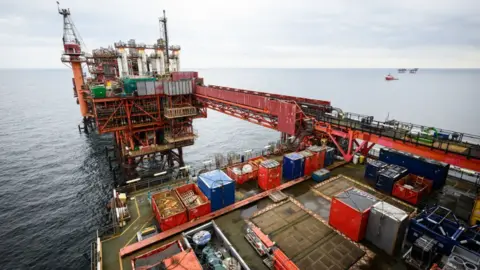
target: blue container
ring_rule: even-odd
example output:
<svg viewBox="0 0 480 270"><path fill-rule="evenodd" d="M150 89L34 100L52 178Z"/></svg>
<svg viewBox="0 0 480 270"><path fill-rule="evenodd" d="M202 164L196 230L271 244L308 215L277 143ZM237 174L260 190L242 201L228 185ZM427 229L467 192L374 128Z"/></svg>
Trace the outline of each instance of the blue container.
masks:
<svg viewBox="0 0 480 270"><path fill-rule="evenodd" d="M409 172L407 168L398 165L390 164L392 165L388 165L387 169L392 170L396 172L400 175L400 179L401 178L407 175Z"/></svg>
<svg viewBox="0 0 480 270"><path fill-rule="evenodd" d="M449 140L450 135L445 133L437 133L436 132L435 137L441 140Z"/></svg>
<svg viewBox="0 0 480 270"><path fill-rule="evenodd" d="M433 189L439 189L443 187L445 183L447 178L450 165L445 163L439 162L431 159L427 159L409 154L386 148L381 149L379 159L384 162L391 164L398 165L407 168L409 173L424 177L433 181Z"/></svg>
<svg viewBox="0 0 480 270"><path fill-rule="evenodd" d="M334 156L335 148L329 147L327 145L325 155L324 167L326 167L332 165L334 161Z"/></svg>
<svg viewBox="0 0 480 270"><path fill-rule="evenodd" d="M323 169L318 170L312 173L312 179L316 182L321 182L327 180L329 177L330 179L330 171L326 169L323 168Z"/></svg>
<svg viewBox="0 0 480 270"><path fill-rule="evenodd" d="M303 156L298 153L289 153L291 154L286 154L283 159L283 173L282 175L284 179L291 180L296 179L303 176L304 174L304 156Z"/></svg>
<svg viewBox="0 0 480 270"><path fill-rule="evenodd" d="M197 184L200 189L208 198L211 202L211 212L218 210L234 203L235 201L235 182L226 174L220 170L215 170L213 171L207 172L199 175Z"/></svg>
<svg viewBox="0 0 480 270"><path fill-rule="evenodd" d="M397 172L398 171L392 170L387 167L387 168L384 169L379 173L377 181L375 185L375 188L389 194L393 193L392 192L393 187L396 181L398 181L401 177L401 175Z"/></svg>
<svg viewBox="0 0 480 270"><path fill-rule="evenodd" d="M387 167L388 164L384 162L377 160L369 160L366 165L365 168L365 178L376 182L378 177L379 172L386 167Z"/></svg>

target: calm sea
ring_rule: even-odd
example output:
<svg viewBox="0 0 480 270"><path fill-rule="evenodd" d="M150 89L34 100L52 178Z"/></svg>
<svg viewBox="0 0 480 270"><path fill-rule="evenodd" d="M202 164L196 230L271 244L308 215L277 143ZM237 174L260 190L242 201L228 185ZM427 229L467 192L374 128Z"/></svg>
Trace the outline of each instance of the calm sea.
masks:
<svg viewBox="0 0 480 270"><path fill-rule="evenodd" d="M86 257L96 229L105 222L106 204L111 194L112 180L103 150L110 142L109 136L79 134L77 125L80 121L79 110L73 98L70 69L57 70L0 70L0 181L1 185L0 192L0 263L4 269L85 269L89 267ZM328 100L345 111L369 115L381 120L389 118L480 135L480 90L480 70L462 70L420 69L417 74L399 74L400 80L388 82L384 80L384 75L395 70L380 69L209 69L199 71L207 84L219 85ZM195 145L184 150L187 162L198 162L217 152L238 151L263 147L267 142L279 139L279 133L209 110L207 119L196 120L194 125L200 136Z"/></svg>

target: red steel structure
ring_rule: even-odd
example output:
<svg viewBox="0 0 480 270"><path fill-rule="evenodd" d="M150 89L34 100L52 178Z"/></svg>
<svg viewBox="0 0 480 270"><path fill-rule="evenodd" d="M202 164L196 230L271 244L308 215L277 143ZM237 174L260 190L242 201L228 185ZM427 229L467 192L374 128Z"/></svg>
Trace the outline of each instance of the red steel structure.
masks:
<svg viewBox="0 0 480 270"><path fill-rule="evenodd" d="M342 118L332 116L329 112L336 109L331 107L330 102L326 101L279 95L262 92L216 86L197 86L195 96L204 106L231 116L282 132L284 137L288 135L293 135L300 141L299 146L308 145L308 141L317 138L329 138L336 146L346 161L350 161L355 153L359 152L365 155L377 144L476 171L480 171L480 146L468 141L479 141L479 137L471 135L451 132L451 137L460 137L464 140L447 140L435 139L427 145L420 138L408 136L408 131L399 127L376 121L365 122L349 116Z"/></svg>

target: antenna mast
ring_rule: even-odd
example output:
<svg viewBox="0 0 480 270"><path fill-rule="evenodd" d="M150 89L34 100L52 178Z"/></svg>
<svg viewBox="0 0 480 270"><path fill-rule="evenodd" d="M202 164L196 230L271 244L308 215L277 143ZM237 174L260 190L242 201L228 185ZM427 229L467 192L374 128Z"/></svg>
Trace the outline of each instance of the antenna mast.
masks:
<svg viewBox="0 0 480 270"><path fill-rule="evenodd" d="M163 17L159 19L160 23L161 33L161 38L163 38L165 42L166 49L165 68L166 73L169 73L170 68L169 51L168 31L167 28L167 19L166 14L164 9L163 12Z"/></svg>

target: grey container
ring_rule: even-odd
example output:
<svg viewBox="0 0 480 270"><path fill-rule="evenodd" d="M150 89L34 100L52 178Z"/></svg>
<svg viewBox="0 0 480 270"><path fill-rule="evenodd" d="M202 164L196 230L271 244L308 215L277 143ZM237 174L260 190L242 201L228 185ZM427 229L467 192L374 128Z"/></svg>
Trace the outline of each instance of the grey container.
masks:
<svg viewBox="0 0 480 270"><path fill-rule="evenodd" d="M370 211L366 234L366 239L390 255L394 255L401 249L408 224L408 214L404 211L383 201L380 201L373 205Z"/></svg>
<svg viewBox="0 0 480 270"><path fill-rule="evenodd" d="M146 86L146 91L147 95L155 95L155 82L153 81L147 81L145 82Z"/></svg>
<svg viewBox="0 0 480 270"><path fill-rule="evenodd" d="M164 91L165 95L172 95L170 96L179 95L186 95L191 94L193 93L192 80L181 80L177 81L165 81L164 84Z"/></svg>
<svg viewBox="0 0 480 270"><path fill-rule="evenodd" d="M147 93L146 82L144 81L138 81L140 82L136 82L137 88L137 92L139 96L143 96L148 94Z"/></svg>

